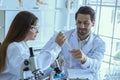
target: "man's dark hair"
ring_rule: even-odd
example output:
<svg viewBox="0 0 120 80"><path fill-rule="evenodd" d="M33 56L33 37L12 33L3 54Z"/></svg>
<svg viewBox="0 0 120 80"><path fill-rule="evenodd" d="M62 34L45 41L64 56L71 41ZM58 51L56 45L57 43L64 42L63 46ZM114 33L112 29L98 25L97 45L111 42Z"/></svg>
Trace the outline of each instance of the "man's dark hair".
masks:
<svg viewBox="0 0 120 80"><path fill-rule="evenodd" d="M91 19L91 21L95 20L95 12L91 7L87 6L83 6L79 8L75 15L75 21L77 19L77 15L80 14L89 14Z"/></svg>

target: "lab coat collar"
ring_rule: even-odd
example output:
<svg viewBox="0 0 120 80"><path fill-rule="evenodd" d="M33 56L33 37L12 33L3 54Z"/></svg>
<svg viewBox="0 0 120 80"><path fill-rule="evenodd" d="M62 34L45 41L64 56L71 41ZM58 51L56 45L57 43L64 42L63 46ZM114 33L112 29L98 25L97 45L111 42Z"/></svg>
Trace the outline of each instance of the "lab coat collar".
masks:
<svg viewBox="0 0 120 80"><path fill-rule="evenodd" d="M78 39L78 43L80 41L84 43L84 44L87 43L88 39L89 40L90 35L84 40L80 40L79 36Z"/></svg>
<svg viewBox="0 0 120 80"><path fill-rule="evenodd" d="M91 33L85 45L83 46L82 51L85 52L83 53L87 55L89 52L93 47L93 41L94 37L92 33Z"/></svg>
<svg viewBox="0 0 120 80"><path fill-rule="evenodd" d="M26 49L29 48L26 42L22 41L21 42Z"/></svg>
<svg viewBox="0 0 120 80"><path fill-rule="evenodd" d="M27 51L28 54L29 52L29 47L26 42L22 41L18 42L20 43L22 48L24 48L23 50ZM22 46L23 46L24 47L22 47Z"/></svg>

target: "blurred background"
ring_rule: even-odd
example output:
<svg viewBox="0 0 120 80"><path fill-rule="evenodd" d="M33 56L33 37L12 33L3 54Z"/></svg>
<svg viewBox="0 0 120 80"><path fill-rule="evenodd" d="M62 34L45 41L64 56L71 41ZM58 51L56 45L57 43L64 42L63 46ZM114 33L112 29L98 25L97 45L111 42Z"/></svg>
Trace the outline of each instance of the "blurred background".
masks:
<svg viewBox="0 0 120 80"><path fill-rule="evenodd" d="M31 46L35 48L37 50L41 49L44 45L50 38L54 33L61 31L65 31L75 28L75 13L80 6L86 5L90 6L95 10L96 14L96 22L95 27L93 27L92 31L99 35L105 41L106 45L106 50L105 54L100 70L100 80L120 80L119 78L120 72L120 0L0 0L0 42L2 43L10 26L11 22L16 14L20 11L23 10L27 10L32 12L38 16L39 20L39 33L35 41L29 42L28 41L29 46Z"/></svg>

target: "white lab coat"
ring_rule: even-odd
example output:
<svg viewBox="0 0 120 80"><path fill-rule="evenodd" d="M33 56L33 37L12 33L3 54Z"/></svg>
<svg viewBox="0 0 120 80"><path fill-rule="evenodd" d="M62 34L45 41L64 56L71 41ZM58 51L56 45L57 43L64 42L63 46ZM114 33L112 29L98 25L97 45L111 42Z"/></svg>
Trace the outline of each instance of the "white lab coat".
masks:
<svg viewBox="0 0 120 80"><path fill-rule="evenodd" d="M100 67L101 61L103 58L105 50L105 44L103 40L98 36L93 33L91 33L89 37L90 37L85 45L83 45L82 49L83 53L87 56L87 61L83 64L81 64L80 60L76 59L73 57L72 56L69 52L70 48L69 50L70 47L65 43L62 47L61 53L60 56L64 58L65 62L65 66L64 67L66 71L71 65L72 69L80 69L86 71L86 74L88 74L92 75L92 78L89 80L98 80L98 72ZM65 35L67 39L67 43L69 43L69 45L70 45L72 49L77 48L79 48L78 43L77 31L78 30L74 29L72 30L71 30L65 33ZM49 42L48 43L49 45Z"/></svg>
<svg viewBox="0 0 120 80"><path fill-rule="evenodd" d="M22 41L20 42L14 42L9 45L7 49L7 53L6 60L5 68L4 72L0 73L0 80L19 80L20 78L20 70L21 66L25 59L29 59L30 54L29 53L29 47L24 43L26 42ZM38 66L41 70L42 71L46 70L50 65L55 60L58 55L59 51L60 52L61 49L55 42L53 43L47 48L42 50L40 54L37 54L36 58L37 60ZM25 75L30 76L32 75L31 72L29 72Z"/></svg>
<svg viewBox="0 0 120 80"><path fill-rule="evenodd" d="M98 75L97 74L100 67L101 60L102 60L104 55L105 49L105 44L101 38L93 33L91 33L88 40L85 45L84 44L81 50L83 51L83 52L87 57L87 61L83 64L80 63L80 60L78 60L71 56L69 52L65 50L67 50L67 48L65 44L62 48L61 55L64 56L65 62L66 63L68 63L68 64L65 64L65 68L69 67L69 63L71 63L72 64L70 64L73 69L75 68L80 69L86 70L88 73L89 74L90 72L93 76L94 80L99 80L97 79ZM78 43L77 30L75 29L72 30L65 33L65 34L67 38L68 42L73 49L76 48L80 48L78 47ZM93 80L92 78L91 80Z"/></svg>

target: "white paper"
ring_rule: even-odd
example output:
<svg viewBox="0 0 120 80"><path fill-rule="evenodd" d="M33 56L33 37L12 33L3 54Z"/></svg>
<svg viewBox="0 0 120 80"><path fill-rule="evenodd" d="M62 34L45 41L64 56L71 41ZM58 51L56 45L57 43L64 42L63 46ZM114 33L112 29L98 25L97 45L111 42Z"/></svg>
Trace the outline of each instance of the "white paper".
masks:
<svg viewBox="0 0 120 80"><path fill-rule="evenodd" d="M80 79L83 80L81 79L86 80L92 80L93 79L92 74L87 72L86 70L76 69L70 69L66 70L68 71L68 78L71 79Z"/></svg>

